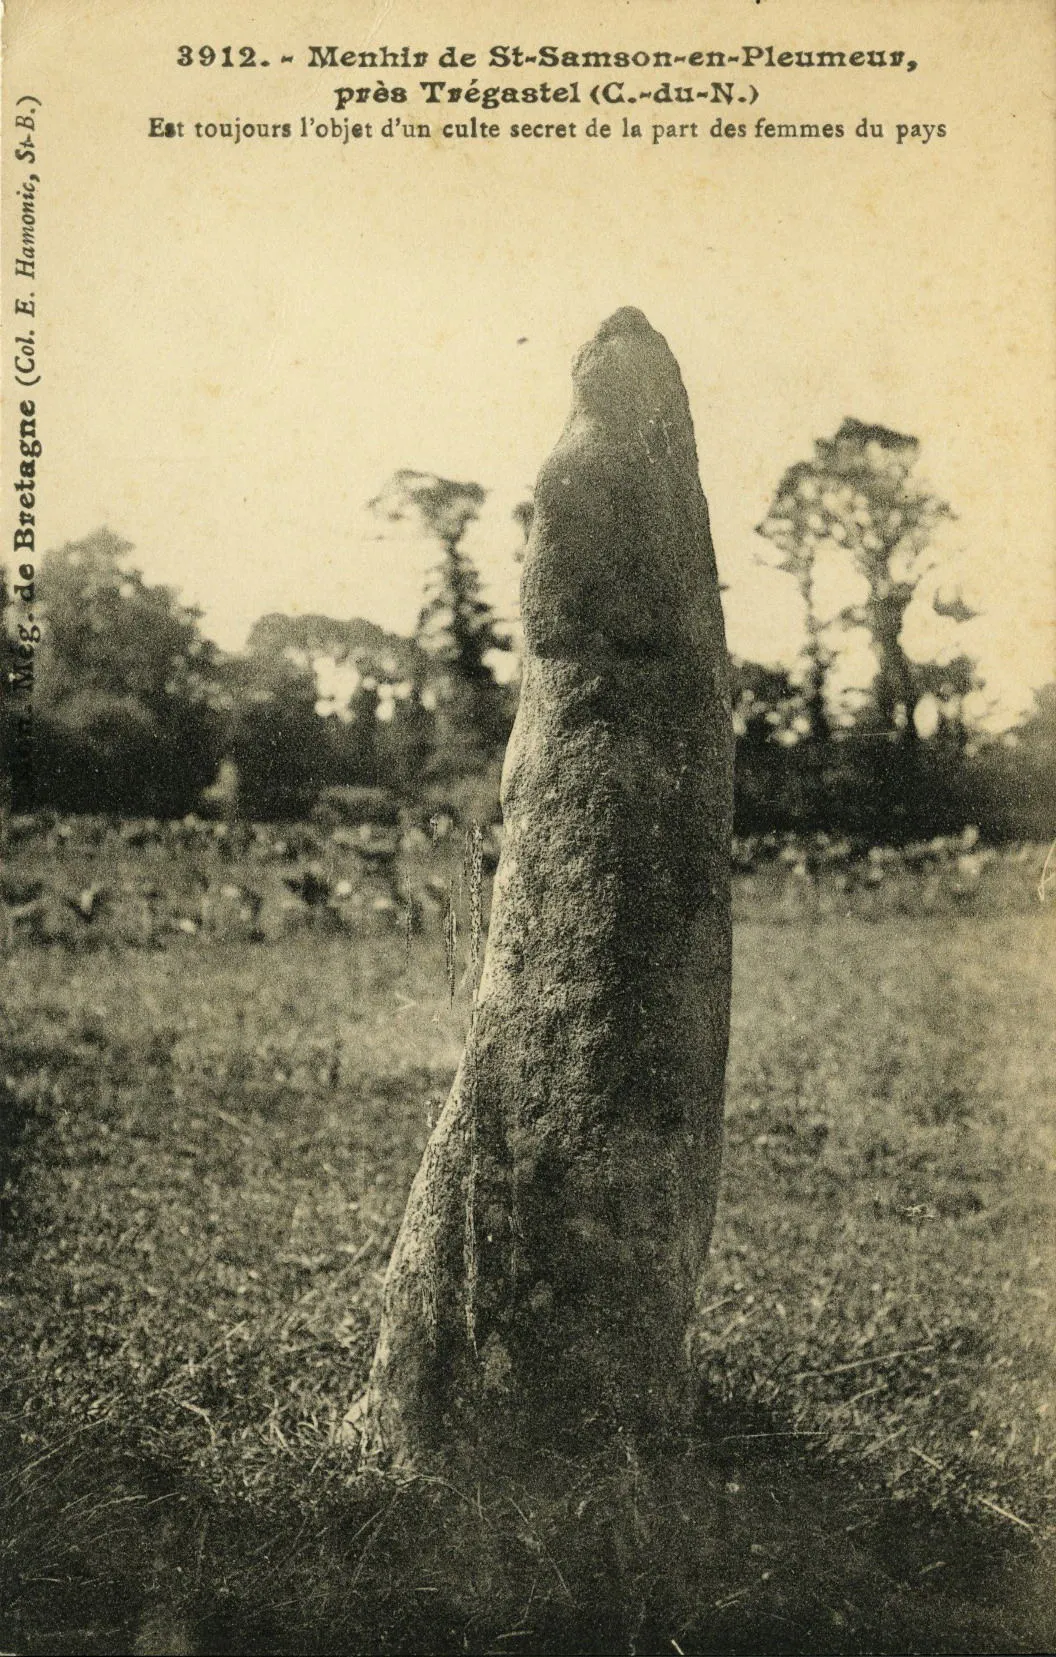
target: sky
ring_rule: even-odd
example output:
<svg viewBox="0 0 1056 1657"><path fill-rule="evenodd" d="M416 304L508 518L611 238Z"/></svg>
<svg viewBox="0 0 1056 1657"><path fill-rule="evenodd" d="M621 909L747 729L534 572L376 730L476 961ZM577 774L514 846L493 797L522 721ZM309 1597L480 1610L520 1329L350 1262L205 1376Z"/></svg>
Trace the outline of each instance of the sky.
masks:
<svg viewBox="0 0 1056 1657"><path fill-rule="evenodd" d="M907 634L919 653L965 647L978 657L994 719L1013 714L1055 670L1054 384L1053 26L1049 0L734 0L512 5L229 4L148 0L10 0L6 18L5 117L24 90L38 96L39 277L40 548L82 538L104 524L134 545L133 563L201 608L209 635L236 649L256 617L271 610L359 614L406 632L413 624L435 548L365 510L392 472L404 466L483 484L490 497L469 543L500 616L516 613L518 528L511 518L565 422L572 355L618 305L638 305L672 345L689 394L721 571L731 648L762 660L791 660L802 636L792 582L760 566L755 532L784 470L850 415L917 436L920 476L957 514L941 535L937 580L981 612L956 638L920 609ZM692 71L697 87L718 75L758 87L757 102L724 115L749 126L745 138L710 137L718 108L695 103L696 135L651 142L656 107L602 109L613 136L586 139L587 101L576 139L516 140L505 131L525 108L501 108L499 140L443 139L439 121L468 111L425 108L417 84L424 74L456 84L594 83L589 69L310 69L309 45L379 46L487 51L495 41L580 48L903 47L918 69ZM432 124L429 139L379 136L392 104L344 112L374 125L374 137L346 142L313 131L335 117L335 87L382 80L412 88L405 116ZM180 67L179 46L252 42L268 68ZM290 122L292 138L198 139L193 122ZM754 137L757 120L843 123L842 140ZM620 71L626 88L658 85L664 72ZM896 144L895 123L947 129ZM185 124L182 139L148 136L157 119ZM7 213L21 176L5 147ZM882 140L854 136L862 117L885 128ZM643 123L642 139L621 136L625 117Z"/></svg>

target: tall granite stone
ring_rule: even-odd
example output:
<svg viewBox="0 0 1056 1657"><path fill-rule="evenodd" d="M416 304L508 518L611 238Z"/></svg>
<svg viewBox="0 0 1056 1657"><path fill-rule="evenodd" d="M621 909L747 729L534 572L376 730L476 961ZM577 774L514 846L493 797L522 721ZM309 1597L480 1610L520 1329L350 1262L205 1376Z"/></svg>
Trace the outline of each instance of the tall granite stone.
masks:
<svg viewBox="0 0 1056 1657"><path fill-rule="evenodd" d="M468 1444L585 1447L617 1437L641 1445L685 1426L693 1395L685 1342L716 1207L730 995L729 845L732 809L732 743L727 656L715 564L687 397L672 352L637 309L618 310L576 357L571 417L539 477L521 594L526 653L520 706L506 756L502 788L505 831L484 965L463 1060L418 1172L386 1277L382 1327L360 1419L366 1456L413 1463Z"/></svg>

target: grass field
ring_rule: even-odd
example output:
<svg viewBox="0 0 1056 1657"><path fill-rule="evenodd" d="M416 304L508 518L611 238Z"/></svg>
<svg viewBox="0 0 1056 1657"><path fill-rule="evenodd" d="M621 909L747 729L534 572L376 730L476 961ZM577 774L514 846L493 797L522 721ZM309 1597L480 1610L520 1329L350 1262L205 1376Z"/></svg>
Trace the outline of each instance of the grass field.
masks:
<svg viewBox="0 0 1056 1657"><path fill-rule="evenodd" d="M468 1014L468 987L451 997L439 924L412 935L304 929L281 943L177 938L166 948L15 948L2 964L3 1462L0 1645L7 1651L1044 1651L1056 1641L1056 1249L1056 1073L1053 905L926 914L905 893L881 910L773 915L742 900L737 935L724 1194L694 1344L704 1386L698 1433L661 1467L565 1469L549 1504L515 1489L359 1474L334 1431L364 1383L379 1315L381 1278L414 1169L457 1062Z"/></svg>

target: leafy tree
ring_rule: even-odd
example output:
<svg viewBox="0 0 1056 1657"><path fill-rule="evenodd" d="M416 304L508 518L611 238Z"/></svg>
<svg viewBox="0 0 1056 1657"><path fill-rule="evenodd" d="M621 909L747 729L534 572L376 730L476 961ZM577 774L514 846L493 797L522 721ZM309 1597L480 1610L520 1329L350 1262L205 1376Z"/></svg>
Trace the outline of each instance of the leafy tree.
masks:
<svg viewBox="0 0 1056 1657"><path fill-rule="evenodd" d="M527 546L534 517L534 498L530 495L515 505L511 515L521 532L522 540L515 553L518 562L522 562Z"/></svg>
<svg viewBox="0 0 1056 1657"><path fill-rule="evenodd" d="M89 690L121 698L132 697L153 713L168 710L176 698L193 698L207 677L215 652L199 631L200 612L181 604L168 587L148 585L139 571L123 563L132 546L105 529L45 555L39 571L39 587L47 628L47 648L42 653L41 685L56 704Z"/></svg>
<svg viewBox="0 0 1056 1657"><path fill-rule="evenodd" d="M316 711L317 691L312 668L290 660L285 654L256 649L223 662L220 675L224 708L224 754L238 769L238 810L246 817L267 820L293 820L308 814L321 787L330 779L326 725Z"/></svg>
<svg viewBox="0 0 1056 1657"><path fill-rule="evenodd" d="M866 598L841 610L836 621L846 627L866 627L878 665L863 724L912 745L918 734L914 716L921 698L942 681L908 657L901 639L906 612L934 563L928 554L938 522L953 515L949 506L922 487L911 475L919 450L918 440L884 427L846 418L833 438L816 442L814 458L787 469L759 533L772 542L782 555L778 567L794 576L806 606L807 701L811 733L820 739L828 734L826 687L834 655L829 623L819 615L816 600L817 555L826 542L844 548L856 573L865 581ZM959 598L948 602L936 597L935 610L956 620L968 619L972 613ZM948 670L951 697L963 707L963 673Z"/></svg>
<svg viewBox="0 0 1056 1657"><path fill-rule="evenodd" d="M977 823L989 839L1034 839L1049 843L1056 820L1056 683L1049 683L1036 692L1033 708L1012 730L981 743L968 762L973 788L971 820Z"/></svg>
<svg viewBox="0 0 1056 1657"><path fill-rule="evenodd" d="M807 666L805 690L805 705L810 739L817 743L824 743L830 735L826 690L832 659L832 651L824 641L824 625L819 617L814 595L817 546L824 531L824 519L813 509L820 492L810 463L799 463L786 471L767 517L756 531L773 542L782 555L777 567L794 578L804 605L806 640L804 650Z"/></svg>
<svg viewBox="0 0 1056 1657"><path fill-rule="evenodd" d="M378 780L395 790L405 801L414 802L421 797L423 779L427 774L436 746L436 713L423 705L418 685L413 685L408 696L394 701L388 720L379 720L376 741Z"/></svg>
<svg viewBox="0 0 1056 1657"><path fill-rule="evenodd" d="M291 615L270 612L255 623L246 642L250 654L284 654L301 665L317 667L323 661L354 665L362 681L373 681L377 686L394 685L413 678L419 663L413 642L362 618L344 620L313 613Z"/></svg>
<svg viewBox="0 0 1056 1657"><path fill-rule="evenodd" d="M934 704L935 726L930 738L963 750L969 739L969 724L965 708L966 700L981 684L974 661L965 654L959 654L946 663L914 663L914 675L919 696L918 709L927 697Z"/></svg>
<svg viewBox="0 0 1056 1657"><path fill-rule="evenodd" d="M499 630L490 606L482 597L479 573L462 545L467 529L478 517L487 494L481 486L408 470L396 472L378 497L369 503L372 510L394 522L413 518L441 545L442 557L431 578L413 637L420 659L415 688L420 706L436 711L435 744L428 771L429 780L446 782L479 772L504 744L512 716L509 696L496 681L489 655L509 648L509 638Z"/></svg>
<svg viewBox="0 0 1056 1657"><path fill-rule="evenodd" d="M348 701L345 717L331 713L325 720L329 753L328 773L334 783L343 785L374 786L382 781L380 750L380 694L378 680L368 676L361 679Z"/></svg>
<svg viewBox="0 0 1056 1657"><path fill-rule="evenodd" d="M390 785L412 798L419 792L423 773L434 745L434 715L419 702L427 662L416 642L361 618L343 620L320 614L289 615L274 613L262 617L251 630L247 647L251 655L281 657L320 678L324 665L351 668L356 679L346 706L323 719L328 752L326 779L334 785Z"/></svg>
<svg viewBox="0 0 1056 1657"><path fill-rule="evenodd" d="M804 719L804 698L787 669L734 657L731 661L731 681L733 724L737 740L754 749L779 741L791 743L802 730Z"/></svg>
<svg viewBox="0 0 1056 1657"><path fill-rule="evenodd" d="M813 746L801 741L807 723L804 694L787 669L733 657L730 663L733 723L735 738L735 828L741 833L791 827L800 820L806 775L805 751Z"/></svg>
<svg viewBox="0 0 1056 1657"><path fill-rule="evenodd" d="M149 584L126 560L131 546L106 529L44 555L37 578L43 632L36 695L42 737L37 794L50 803L76 810L124 810L171 816L187 810L216 770L218 733L213 694L216 668L216 650L199 632L199 612L181 604L171 588Z"/></svg>

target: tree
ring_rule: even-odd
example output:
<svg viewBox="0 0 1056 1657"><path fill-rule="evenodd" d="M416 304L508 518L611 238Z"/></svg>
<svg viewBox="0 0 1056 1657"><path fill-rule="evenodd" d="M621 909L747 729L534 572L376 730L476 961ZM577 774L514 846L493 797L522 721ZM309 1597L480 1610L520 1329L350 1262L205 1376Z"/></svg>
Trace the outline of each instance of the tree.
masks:
<svg viewBox="0 0 1056 1657"><path fill-rule="evenodd" d="M843 608L835 619L837 626L867 628L878 665L862 723L911 746L919 735L914 715L923 694L931 693L935 678L908 657L901 639L906 612L935 563L928 556L935 528L953 515L950 508L911 477L920 447L915 437L846 418L833 438L816 442L813 460L794 464L783 476L770 510L757 531L781 551L779 568L793 575L806 605L807 698L812 736L827 735L826 686L834 656L830 625L818 612L816 600L817 556L826 543L844 548L854 570L865 583L866 597ZM947 602L935 596L936 612L963 621L973 614L959 597Z"/></svg>
<svg viewBox="0 0 1056 1657"><path fill-rule="evenodd" d="M914 674L918 695L916 725L920 727L919 711L927 698L934 708L934 727L930 737L963 751L969 739L969 724L965 706L966 700L981 684L974 661L965 654L958 654L945 663L930 662L914 664Z"/></svg>
<svg viewBox="0 0 1056 1657"><path fill-rule="evenodd" d="M238 809L246 817L268 820L292 820L307 815L322 785L328 780L326 728L316 709L317 691L312 669L271 650L251 649L244 656L229 658L221 669L224 705L224 753L238 771Z"/></svg>
<svg viewBox="0 0 1056 1657"><path fill-rule="evenodd" d="M380 751L380 695L378 682L370 677L363 677L349 699L344 716L332 713L325 718L330 759L328 769L331 781L337 785L373 787L382 781Z"/></svg>
<svg viewBox="0 0 1056 1657"><path fill-rule="evenodd" d="M534 501L530 493L529 496L516 504L511 515L521 532L522 539L514 554L519 563L523 562L529 540L534 513Z"/></svg>
<svg viewBox="0 0 1056 1657"><path fill-rule="evenodd" d="M807 719L804 694L787 669L731 657L732 716L736 743L735 829L742 833L799 826L808 768L803 765Z"/></svg>
<svg viewBox="0 0 1056 1657"><path fill-rule="evenodd" d="M361 618L342 620L319 614L287 615L273 612L261 618L252 628L246 648L255 658L282 658L305 673L310 672L317 687L325 677L324 670L347 670L336 675L340 689L336 696L348 698L323 720L327 744L326 781L341 785L393 784L400 792L415 792L419 787L424 763L431 749L431 715L413 706L423 667L422 653L413 641Z"/></svg>
<svg viewBox="0 0 1056 1657"><path fill-rule="evenodd" d="M479 772L504 744L512 717L509 699L496 680L488 655L509 649L509 638L499 630L490 606L482 597L479 574L462 544L468 528L478 517L487 493L478 483L463 483L410 470L397 471L379 495L369 503L370 509L395 523L413 517L442 546L442 559L433 573L415 629L414 642L421 656L416 691L423 706L436 710L436 742L428 772L433 781L447 782Z"/></svg>
<svg viewBox="0 0 1056 1657"><path fill-rule="evenodd" d="M801 732L800 727L804 717L803 698L786 668L758 663L747 659L731 657L732 712L735 736L748 747L756 749L775 742L790 742Z"/></svg>
<svg viewBox="0 0 1056 1657"><path fill-rule="evenodd" d="M126 562L131 546L106 529L44 555L37 578L42 633L37 682L37 713L41 723L41 753L38 774L38 797L68 809L133 811L172 816L188 810L215 771L218 755L218 730L214 701L216 650L199 631L199 611L183 605L169 587L150 584Z"/></svg>
<svg viewBox="0 0 1056 1657"><path fill-rule="evenodd" d="M436 717L434 712L423 705L419 687L412 684L409 696L394 701L390 718L378 725L377 748L380 779L393 788L408 802L417 801L421 794L423 777L427 774L436 746Z"/></svg>
<svg viewBox="0 0 1056 1657"><path fill-rule="evenodd" d="M274 612L261 617L254 625L247 641L247 651L255 655L285 655L302 666L311 666L316 672L323 661L353 665L362 680L372 680L377 685L394 685L413 678L418 665L414 642L362 618L340 619L316 613L290 615Z"/></svg>
<svg viewBox="0 0 1056 1657"><path fill-rule="evenodd" d="M830 734L826 689L833 654L824 642L824 630L814 599L815 562L817 547L824 530L824 518L815 510L820 491L811 463L798 463L785 473L767 517L755 531L773 542L782 555L778 568L793 577L803 602L806 634L804 653L807 662L805 701L809 736L816 744L825 742Z"/></svg>
<svg viewBox="0 0 1056 1657"><path fill-rule="evenodd" d="M1049 843L1056 815L1056 683L1049 683L1036 692L1032 710L1011 730L980 743L968 762L968 774L971 782L970 817L990 839L1034 839ZM1051 887L1045 893L1050 902L1053 895Z"/></svg>
<svg viewBox="0 0 1056 1657"><path fill-rule="evenodd" d="M1014 735L1022 797L1034 810L1043 834L1048 835L1056 818L1056 683L1051 683L1036 691L1033 709L1016 729Z"/></svg>

